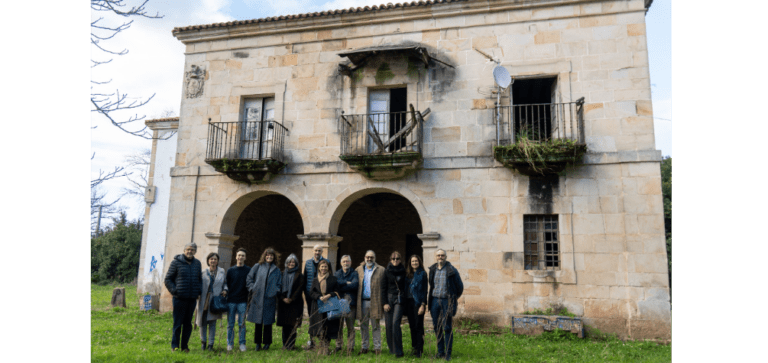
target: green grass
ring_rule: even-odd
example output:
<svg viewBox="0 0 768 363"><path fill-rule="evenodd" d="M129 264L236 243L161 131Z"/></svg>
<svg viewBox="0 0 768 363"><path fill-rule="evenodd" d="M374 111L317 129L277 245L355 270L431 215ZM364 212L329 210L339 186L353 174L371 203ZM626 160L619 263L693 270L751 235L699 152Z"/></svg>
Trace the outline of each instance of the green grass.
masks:
<svg viewBox="0 0 768 363"><path fill-rule="evenodd" d="M273 347L267 352L253 352L253 325L248 322L247 352L226 353L226 320L222 319L217 329L216 352L201 352L199 344L199 330L194 330L190 342L191 353L170 352L172 317L171 313L160 314L139 312L139 302L135 286L126 286L127 308L110 308L111 291L116 286L91 286L91 355L93 361L138 362L231 362L242 361L297 362L324 361L328 362L365 361L431 362L436 351L435 336L428 331L425 337L425 358L417 359L408 356L404 359L396 359L388 353L382 326L383 353L379 356L369 354L362 358L356 356L334 355L327 357L319 356L315 353L302 351L286 352L279 349L281 340L281 327L274 326ZM599 342L575 338L565 333L550 333L537 337L520 336L508 333L501 335L467 335L457 334L454 339L453 360L459 362L605 362L671 362L671 345L658 345L652 342L625 342L615 339ZM407 323L403 328L403 344L406 355L410 350L410 336ZM307 323L302 326L297 342L301 345L307 343ZM360 336L358 331L355 352L360 350Z"/></svg>

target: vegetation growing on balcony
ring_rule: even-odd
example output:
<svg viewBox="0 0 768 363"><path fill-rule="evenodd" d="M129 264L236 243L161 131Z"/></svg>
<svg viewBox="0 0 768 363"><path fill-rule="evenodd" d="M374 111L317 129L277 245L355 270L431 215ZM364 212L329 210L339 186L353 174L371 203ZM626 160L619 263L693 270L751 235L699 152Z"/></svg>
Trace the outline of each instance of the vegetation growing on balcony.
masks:
<svg viewBox="0 0 768 363"><path fill-rule="evenodd" d="M234 160L223 158L224 159L210 160L207 162L214 167L216 171L227 173L237 172L256 171L267 169L269 171L273 173L277 173L284 168L285 168L286 164L280 161L268 159L266 160Z"/></svg>
<svg viewBox="0 0 768 363"><path fill-rule="evenodd" d="M514 168L524 174L548 174L557 173L563 170L567 164L578 163L586 152L586 145L578 144L576 140L568 139L545 139L540 141L534 136L524 130L517 135L515 144L494 147L494 157L506 166Z"/></svg>

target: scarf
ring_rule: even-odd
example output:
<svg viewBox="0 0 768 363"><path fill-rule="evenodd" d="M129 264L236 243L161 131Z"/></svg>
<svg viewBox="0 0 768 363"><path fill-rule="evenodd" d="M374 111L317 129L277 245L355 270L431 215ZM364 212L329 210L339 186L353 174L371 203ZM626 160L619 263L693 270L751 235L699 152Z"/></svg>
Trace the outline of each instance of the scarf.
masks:
<svg viewBox="0 0 768 363"><path fill-rule="evenodd" d="M282 291L285 297L290 297L292 293L293 283L296 273L299 269L298 262L293 268L284 270L283 276Z"/></svg>
<svg viewBox="0 0 768 363"><path fill-rule="evenodd" d="M323 276L318 274L318 281L320 285L320 289L322 294L324 295L327 294L327 286L326 281L330 273L327 273L327 274Z"/></svg>

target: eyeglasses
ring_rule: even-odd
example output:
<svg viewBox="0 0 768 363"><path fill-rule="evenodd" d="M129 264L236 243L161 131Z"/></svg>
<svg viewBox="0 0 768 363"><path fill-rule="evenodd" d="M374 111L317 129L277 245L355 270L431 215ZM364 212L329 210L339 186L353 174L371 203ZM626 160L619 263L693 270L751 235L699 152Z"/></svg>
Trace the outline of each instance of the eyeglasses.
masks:
<svg viewBox="0 0 768 363"><path fill-rule="evenodd" d="M401 259L397 257L391 259L392 261L399 260Z"/></svg>
<svg viewBox="0 0 768 363"><path fill-rule="evenodd" d="M375 257L371 256L365 256L365 259L372 259Z"/></svg>

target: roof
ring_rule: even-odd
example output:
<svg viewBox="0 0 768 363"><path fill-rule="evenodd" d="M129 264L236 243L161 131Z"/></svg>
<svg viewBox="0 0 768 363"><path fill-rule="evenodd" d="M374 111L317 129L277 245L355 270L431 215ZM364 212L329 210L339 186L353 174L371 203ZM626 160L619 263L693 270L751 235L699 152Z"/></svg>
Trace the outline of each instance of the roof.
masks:
<svg viewBox="0 0 768 363"><path fill-rule="evenodd" d="M368 47L353 50L349 50L338 53L339 56L348 58L351 62L357 66L356 68L364 65L370 57L379 53L392 52L401 52L409 54L422 61L423 63L428 64L430 60L434 60L438 62L454 68L454 66L440 60L430 55L425 47L408 44L399 44L397 45L387 45Z"/></svg>
<svg viewBox="0 0 768 363"><path fill-rule="evenodd" d="M399 9L424 6L473 1L471 0L428 0L426 1L413 1L394 4L390 3L385 4L345 9L329 10L320 12L306 13L291 15L285 15L247 20L235 21L198 25L193 25L181 27L176 27L172 30L172 34L176 35L184 32L197 31L205 29L222 28L228 28L242 25L263 23L310 18L320 18L353 13L364 13L382 11L389 11ZM645 0L646 13L654 1L652 0Z"/></svg>
<svg viewBox="0 0 768 363"><path fill-rule="evenodd" d="M194 25L182 27L175 27L172 31L173 34L197 30L216 28L226 28L241 25L262 23L289 20L309 18L326 17L337 15L353 13L361 13L392 10L412 7L427 6L431 6L437 4L442 4L462 2L466 2L471 0L429 0L425 1L414 1L394 4L390 3L377 6L352 7L348 9L331 10L319 12L298 14L294 15L285 15L248 20L234 21L201 25Z"/></svg>

